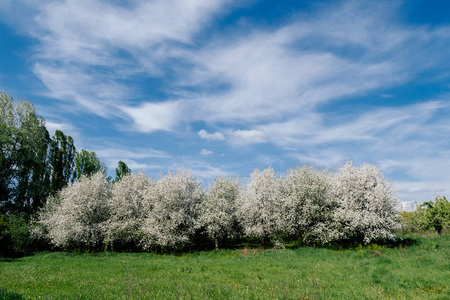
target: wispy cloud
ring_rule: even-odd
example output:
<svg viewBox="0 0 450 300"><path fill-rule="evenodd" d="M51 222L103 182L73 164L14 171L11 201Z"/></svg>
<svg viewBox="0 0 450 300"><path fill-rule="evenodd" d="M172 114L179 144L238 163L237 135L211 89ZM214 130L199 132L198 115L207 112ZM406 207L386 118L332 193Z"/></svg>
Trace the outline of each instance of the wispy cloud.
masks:
<svg viewBox="0 0 450 300"><path fill-rule="evenodd" d="M200 154L205 156L208 155L212 154L214 152L206 149L202 149L200 152Z"/></svg>
<svg viewBox="0 0 450 300"><path fill-rule="evenodd" d="M45 96L60 100L54 103L65 114L94 114L110 122L110 126L125 135L170 135L173 140L169 148L178 150L192 160L159 161L154 165L169 167L171 163L191 167L198 174L208 177L219 174L229 174L225 160L212 165L194 159L202 148L216 146L245 149L267 146L276 148L277 153L251 153L267 161L292 159L332 167L346 159L365 160L379 163L386 173L401 176L400 190L406 198L427 188L419 182L436 182L434 190L450 178L438 178L450 146L450 122L443 116L449 114L448 97L397 96L395 89L405 87L411 82L422 84L437 78L442 81L450 77L450 62L446 49L450 49L450 25L426 26L404 23L401 17L403 1L330 1L327 6L316 6L314 12L294 14L273 26L263 26L250 19L237 22L220 20L215 17L229 15L239 3L235 1L183 0L128 1L76 0L47 1L5 0L0 2L0 16L37 41L37 45L30 46L28 59L34 73L46 87ZM168 153L154 150L106 150L99 148L98 153L113 165L120 158L137 168L151 169L152 165L145 162L147 158L165 159ZM61 119L55 119L48 127L65 126ZM19 5L27 16L18 18L16 14ZM231 23L225 29L216 26L222 21ZM210 155L212 150L204 149L199 154ZM219 154L228 149L210 148ZM363 103L365 97L371 97L370 102ZM203 159L220 158L212 155Z"/></svg>
<svg viewBox="0 0 450 300"><path fill-rule="evenodd" d="M199 131L198 134L200 137L200 138L208 140L224 140L225 138L225 137L221 132L209 133L204 129L203 129Z"/></svg>
<svg viewBox="0 0 450 300"><path fill-rule="evenodd" d="M121 158L134 159L157 158L168 158L171 156L164 152L150 148L146 149L133 149L133 151L129 150L119 149L114 149L109 148L105 149L99 149L95 152L100 156L106 158Z"/></svg>
<svg viewBox="0 0 450 300"><path fill-rule="evenodd" d="M256 143L262 143L266 141L266 136L264 132L257 130L237 130L235 131L231 131L228 133L230 137L230 142L234 145L242 145Z"/></svg>
<svg viewBox="0 0 450 300"><path fill-rule="evenodd" d="M138 107L120 107L134 122L136 130L143 132L150 132L160 130L173 131L180 120L182 109L181 111L182 102L178 101L171 102L164 102L146 103Z"/></svg>

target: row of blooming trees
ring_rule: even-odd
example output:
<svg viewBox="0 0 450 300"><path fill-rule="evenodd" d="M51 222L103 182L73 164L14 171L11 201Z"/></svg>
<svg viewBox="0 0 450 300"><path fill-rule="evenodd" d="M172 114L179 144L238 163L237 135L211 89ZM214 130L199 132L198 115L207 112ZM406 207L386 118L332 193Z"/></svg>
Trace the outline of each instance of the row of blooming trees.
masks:
<svg viewBox="0 0 450 300"><path fill-rule="evenodd" d="M366 164L360 167L348 163L335 172L321 171L311 167L297 167L278 177L272 168L254 171L245 185L235 178L218 178L206 189L189 173L183 170L165 175L154 181L143 174L127 174L112 186L101 172L84 178L65 188L55 197L51 198L39 217L40 231L52 244L65 248L82 247L96 248L103 246L124 249L151 249L155 247L169 248L182 247L193 243L198 236L206 236L218 247L225 239L243 236L259 236L263 246L271 236L283 233L294 236L304 243L328 243L333 241L352 240L368 243L376 239L394 239L394 230L398 228L397 204L392 187L375 166Z"/></svg>

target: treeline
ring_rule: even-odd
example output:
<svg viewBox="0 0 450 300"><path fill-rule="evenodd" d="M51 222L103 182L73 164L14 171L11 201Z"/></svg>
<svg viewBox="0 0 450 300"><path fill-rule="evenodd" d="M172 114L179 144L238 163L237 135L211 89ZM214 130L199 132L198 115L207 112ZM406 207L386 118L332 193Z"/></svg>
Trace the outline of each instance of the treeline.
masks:
<svg viewBox="0 0 450 300"><path fill-rule="evenodd" d="M367 244L375 240L390 240L395 238L395 233L400 224L393 189L376 166L365 164L360 167L348 163L334 173L303 166L291 169L278 177L272 168L254 171L245 184L234 178L216 178L208 188L204 188L194 176L183 170L152 179L143 174L128 174L112 185L103 174L97 173L90 177L85 177L64 189L50 200L40 213L33 231L34 235L55 246L65 249L154 250L184 249L209 241L218 248L228 240L243 237L259 237L263 246L275 235L286 234L305 244L326 244L332 242L348 241Z"/></svg>
<svg viewBox="0 0 450 300"><path fill-rule="evenodd" d="M0 92L0 196L0 256L51 248L68 249L133 251L168 250L194 248L207 244L220 248L228 241L248 237L258 237L262 245L266 245L274 236L287 235L303 244L324 244L336 242L369 243L373 241L394 239L397 229L416 226L441 231L448 229L450 206L444 196L439 201L426 203L414 214L399 216L393 187L376 166L368 164L357 167L349 162L333 173L301 165L277 176L272 168L254 171L245 181L234 178L217 177L209 187L202 186L199 180L183 169L152 180L144 174L133 174L126 164L120 161L113 181L106 177L106 168L94 153L86 150L76 151L73 139L57 130L51 138L42 119L27 100L14 101L9 95Z"/></svg>

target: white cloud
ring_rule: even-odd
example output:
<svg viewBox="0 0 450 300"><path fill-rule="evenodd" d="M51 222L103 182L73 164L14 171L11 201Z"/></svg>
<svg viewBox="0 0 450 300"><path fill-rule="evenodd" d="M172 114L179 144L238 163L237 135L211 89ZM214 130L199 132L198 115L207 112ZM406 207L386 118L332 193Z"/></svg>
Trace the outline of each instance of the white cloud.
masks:
<svg viewBox="0 0 450 300"><path fill-rule="evenodd" d="M199 131L198 134L202 139L211 140L223 140L225 139L224 135L220 132L210 133L212 134L208 133L205 129L203 129Z"/></svg>
<svg viewBox="0 0 450 300"><path fill-rule="evenodd" d="M205 155L203 156L209 155L213 153L212 151L206 149L202 149L200 153L201 155Z"/></svg>
<svg viewBox="0 0 450 300"><path fill-rule="evenodd" d="M175 170L180 168L184 168L190 172L195 176L197 176L205 181L209 181L218 176L225 176L232 177L237 175L232 171L227 171L233 169L233 166L227 165L213 165L209 163L202 161L198 161L191 157L187 157L183 159L174 163L170 167L166 168L170 170Z"/></svg>
<svg viewBox="0 0 450 300"><path fill-rule="evenodd" d="M179 101L174 101L172 102L166 102L146 103L138 107L130 107L124 106L120 108L134 121L136 130L147 133L160 130L167 131L174 131L175 127L181 120L182 103Z"/></svg>
<svg viewBox="0 0 450 300"><path fill-rule="evenodd" d="M290 157L330 167L347 157L378 162L387 173L401 172L409 177L400 183L403 197L427 197L447 186L450 179L440 171L448 158L450 122L441 116L449 114L448 99L395 107L364 107L357 104L357 97L371 95L381 103L388 103L391 96L389 88L406 85L409 81L416 80L426 71L428 81L433 75L448 78L450 68L447 51L450 47L449 25L421 26L399 22L400 1L340 1L326 6L312 15L296 15L276 27L260 29L249 21L245 30L230 24L226 32L209 26L214 17L225 12L232 1L187 0L124 1L80 0L40 1L20 0L14 1L0 1L0 15L37 40L40 46L28 57L34 72L48 89L47 96L62 100L55 105L66 111L81 113L87 111L106 118L121 117L133 124L131 130L146 133L159 131L184 132L193 122L206 123L205 128L220 128L220 132L208 133L204 128L197 133L201 139L213 141L227 140L233 147L270 141L284 151L283 158ZM120 152L102 154L106 157L123 157L145 166L137 160L160 155ZM356 106L345 112L335 110L335 105L349 98L353 100ZM413 103L423 98L402 99L396 92L391 102ZM217 166L196 166L206 174L218 173ZM141 95L154 87L156 92L147 97ZM418 182L432 183L432 190ZM17 17L17 9L29 15ZM137 82L146 82L141 87ZM151 99L144 103L140 99Z"/></svg>
<svg viewBox="0 0 450 300"><path fill-rule="evenodd" d="M102 149L95 151L99 156L105 158L126 159L134 159L157 158L166 158L171 157L167 153L158 150L152 149L135 149L131 150L117 149L113 149L107 148L109 149Z"/></svg>
<svg viewBox="0 0 450 300"><path fill-rule="evenodd" d="M110 56L114 55L115 49L123 49L133 54L143 54L142 50L158 59L167 50L164 44L167 41L174 41L184 43L191 43L193 35L216 14L220 12L227 1L189 0L164 0L146 1L138 0L123 6L114 3L95 0L67 0L58 2L52 2L42 6L40 14L36 18L38 26L36 30L40 35L44 34L42 55L50 58L54 57L65 60L75 60L92 64L107 64ZM149 47L152 51L148 53Z"/></svg>
<svg viewBox="0 0 450 300"><path fill-rule="evenodd" d="M105 117L118 113L112 104L117 104L130 92L127 88L111 79L100 78L87 73L82 68L69 66L65 68L57 68L38 63L34 67L34 72L47 87L49 90L47 96L60 100L65 106L67 110L87 110L92 113Z"/></svg>
<svg viewBox="0 0 450 300"><path fill-rule="evenodd" d="M147 1L139 0L126 3L108 2L97 0L81 0L41 1L38 6L34 1L25 0L9 1L1 2L2 11L0 15L40 42L32 57L35 62L34 72L49 89L48 96L65 101L67 106L75 104L82 108L105 117L121 113L113 105L123 105L124 100L136 95L136 90L128 90L122 82L134 76L163 76L161 69L165 61L172 59L174 50L185 45L192 45L194 36L229 4L228 0L211 1L207 0L163 0ZM9 16L16 15L19 7L23 14L17 19Z"/></svg>
<svg viewBox="0 0 450 300"><path fill-rule="evenodd" d="M67 136L69 136L73 138L76 147L77 147L81 144L83 139L80 132L80 129L75 127L73 124L65 122L58 122L50 121L48 118L45 122L45 125L51 137L53 136L56 130L60 130Z"/></svg>
<svg viewBox="0 0 450 300"><path fill-rule="evenodd" d="M159 170L164 169L163 166L159 165L150 164L144 163L140 163L134 160L126 159L123 160L132 171L133 172L139 172L153 170ZM109 160L110 164L108 166L111 170L115 170L116 167L117 169L118 161L115 161Z"/></svg>
<svg viewBox="0 0 450 300"><path fill-rule="evenodd" d="M52 135L54 134L56 130L60 130L64 132L67 136L67 132L73 132L75 129L73 125L68 123L59 123L53 122L46 120L45 125L51 136Z"/></svg>
<svg viewBox="0 0 450 300"><path fill-rule="evenodd" d="M257 143L262 143L266 141L266 136L264 132L257 130L237 130L235 131L231 131L227 134L230 136L231 143L235 145L241 145Z"/></svg>

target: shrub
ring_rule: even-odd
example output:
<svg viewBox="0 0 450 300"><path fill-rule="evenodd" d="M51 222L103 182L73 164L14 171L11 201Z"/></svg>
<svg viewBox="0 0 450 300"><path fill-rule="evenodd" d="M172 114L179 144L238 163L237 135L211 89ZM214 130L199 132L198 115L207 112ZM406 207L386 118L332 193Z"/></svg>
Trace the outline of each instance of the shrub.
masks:
<svg viewBox="0 0 450 300"><path fill-rule="evenodd" d="M12 257L25 255L35 249L36 244L30 232L31 226L27 219L26 215L23 213L19 214L13 214L5 216L0 216L0 256L12 256Z"/></svg>
<svg viewBox="0 0 450 300"><path fill-rule="evenodd" d="M148 202L149 207L142 227L144 248L148 249L154 246L174 248L184 246L190 243L196 231L199 227L198 214L198 207L203 196L203 192L201 188L200 182L189 173L183 170L180 170L175 173L170 172L155 182L148 194Z"/></svg>
<svg viewBox="0 0 450 300"><path fill-rule="evenodd" d="M120 180L116 181L112 188L112 196L108 202L109 210L112 212L110 218L106 223L106 244L116 249L135 248L139 245L142 237L142 226L149 207L146 202L149 197L149 193L154 183L142 173L140 174L131 174L123 176Z"/></svg>
<svg viewBox="0 0 450 300"><path fill-rule="evenodd" d="M434 201L425 202L417 209L417 214L421 216L421 221L420 225L421 229L426 230L431 230L436 231L439 235L446 229L450 227L450 203L445 196L437 196Z"/></svg>
<svg viewBox="0 0 450 300"><path fill-rule="evenodd" d="M419 233L424 230L425 230L423 226L426 222L424 213L418 208L416 211L403 211L399 213L401 223L400 232L403 234Z"/></svg>
<svg viewBox="0 0 450 300"><path fill-rule="evenodd" d="M45 209L40 214L39 221L47 231L50 241L55 245L65 248L86 248L90 249L98 247L103 243L106 233L105 222L110 218L110 212L108 204L111 198L111 187L103 173L99 172L90 177L83 177L77 182L61 190L57 197L50 198Z"/></svg>
<svg viewBox="0 0 450 300"><path fill-rule="evenodd" d="M261 171L256 169L252 172L246 188L240 195L238 200L239 206L238 211L246 236L260 236L263 247L270 236L280 231L280 220L281 204L279 194L279 187L280 181L275 174L274 170L270 167Z"/></svg>
<svg viewBox="0 0 450 300"><path fill-rule="evenodd" d="M215 179L212 185L209 186L206 198L202 202L200 208L200 216L199 220L201 225L205 230L209 238L214 240L216 249L218 249L220 240L236 236L239 232L239 227L236 209L236 200L239 194L241 187L239 181L236 179L226 178L220 177Z"/></svg>
<svg viewBox="0 0 450 300"><path fill-rule="evenodd" d="M324 171L319 171L311 167L304 166L289 170L281 182L281 201L283 205L283 212L281 215L283 219L283 227L287 233L296 237L302 242L317 242L324 243L329 242L327 226L332 215L332 206L329 195L330 187L328 173Z"/></svg>
<svg viewBox="0 0 450 300"><path fill-rule="evenodd" d="M396 208L399 203L394 196L394 191L391 185L376 166L365 163L361 168L354 167L352 163L348 162L338 171L333 180L331 193L332 199L337 205L333 215L333 219L329 226L332 238L336 240L349 239L363 242L367 244L376 239L393 239L395 229L399 228L398 215Z"/></svg>

